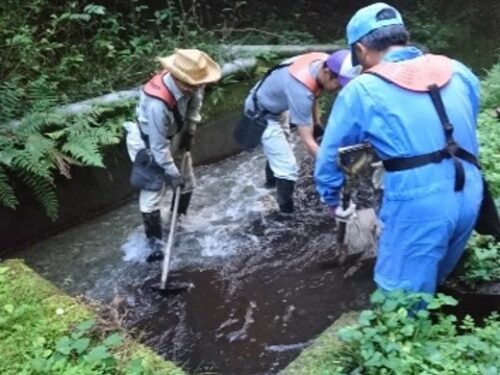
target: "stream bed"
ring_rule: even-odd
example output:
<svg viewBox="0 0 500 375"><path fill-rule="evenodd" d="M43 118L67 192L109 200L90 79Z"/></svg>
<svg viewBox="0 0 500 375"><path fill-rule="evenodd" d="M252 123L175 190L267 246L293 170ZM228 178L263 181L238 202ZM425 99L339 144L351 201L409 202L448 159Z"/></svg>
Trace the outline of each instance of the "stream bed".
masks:
<svg viewBox="0 0 500 375"><path fill-rule="evenodd" d="M195 285L191 290L166 296L154 292L151 287L159 282L161 265L144 262L148 252L137 202L133 201L109 213L52 237L15 255L70 295L82 295L106 303L121 300L121 310L125 311L124 324L138 334L139 340L191 373L244 374L274 374L287 365L320 333L344 312L367 307L369 296L374 289L371 263L365 264L351 276L344 278L345 269L324 265L332 257L335 241L333 222L315 193L311 173L311 160L299 150L302 173L295 192L296 216L286 221L275 219L274 212L278 209L274 190L264 188L264 158L260 152L244 153L215 164L195 168L198 184L188 216L181 219L171 261L171 282L186 281ZM167 208L164 213L166 229L168 213ZM164 207L171 207L168 200Z"/></svg>

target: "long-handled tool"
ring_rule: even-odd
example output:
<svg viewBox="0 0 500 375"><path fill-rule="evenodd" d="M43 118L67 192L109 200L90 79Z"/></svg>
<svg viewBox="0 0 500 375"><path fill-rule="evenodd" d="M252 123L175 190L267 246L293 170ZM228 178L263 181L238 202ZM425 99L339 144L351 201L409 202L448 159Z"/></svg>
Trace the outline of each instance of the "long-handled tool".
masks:
<svg viewBox="0 0 500 375"><path fill-rule="evenodd" d="M345 180L342 192L342 207L345 211L349 207L351 200L353 184L355 176L365 167L369 165L373 159L373 155L371 145L367 143L338 148L337 163L344 172ZM336 244L337 248L338 261L340 265L344 264L349 256L353 262L363 255L363 249L354 249L355 251L349 253L349 244L346 235L348 225L358 225L357 221L359 221L356 214L350 222L342 221L338 223ZM359 236L366 236L369 234L364 234L362 230L358 230Z"/></svg>
<svg viewBox="0 0 500 375"><path fill-rule="evenodd" d="M185 290L193 288L193 284L188 282L172 284L167 289L167 280L169 271L171 252L174 241L177 221L179 203L181 192L181 188L180 186L176 188L175 193L174 204L171 215L170 228L167 242L164 249L164 256L162 268L160 287L153 287L153 289L159 292L172 292ZM181 165L181 174L184 174L185 169L190 157L190 152L186 151L183 155Z"/></svg>
<svg viewBox="0 0 500 375"><path fill-rule="evenodd" d="M371 146L366 143L350 146L338 148L337 163L344 173L344 184L342 190L341 206L345 210L349 207L351 200L354 181L357 174L372 161L373 157ZM359 226L356 231L358 236L365 237L369 234L362 233L366 230L360 227L364 225L359 225L362 220L356 214L348 221L339 221L337 225L336 250L333 259L321 263L322 268L328 268L334 266L340 266L346 263L354 263L363 255L364 251L358 248L361 243L366 242L366 238L361 238L357 239L358 243L353 246L355 251L349 251L351 246L349 246L348 235L348 225L352 230L352 226ZM364 215L364 212L359 213Z"/></svg>

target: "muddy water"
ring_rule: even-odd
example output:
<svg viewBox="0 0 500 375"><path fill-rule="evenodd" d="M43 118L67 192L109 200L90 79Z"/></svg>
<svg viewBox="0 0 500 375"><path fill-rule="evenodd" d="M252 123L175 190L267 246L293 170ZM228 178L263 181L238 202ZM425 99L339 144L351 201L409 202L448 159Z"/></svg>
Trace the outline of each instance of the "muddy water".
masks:
<svg viewBox="0 0 500 375"><path fill-rule="evenodd" d="M348 278L344 278L345 269L324 267L323 262L331 258L335 241L332 221L316 197L312 183L310 160L302 155L303 172L296 194L297 215L287 222L278 221L272 214L277 208L273 191L264 188L264 160L260 152L236 156L217 164L196 169L199 186L195 193L189 217L181 221L172 259L172 282L189 281L195 285L191 291L162 297L149 288L160 280L160 264L149 265L144 262L147 252L140 216L135 201L113 212L53 237L20 253L15 254L70 294L82 294L108 303L116 296L123 298L123 308L128 311L125 320L127 327L138 329L142 341L167 358L186 368L190 373L208 371L223 374L274 374L288 363L343 312L367 307L369 293L374 289L370 266L365 266ZM163 213L167 222L168 210Z"/></svg>

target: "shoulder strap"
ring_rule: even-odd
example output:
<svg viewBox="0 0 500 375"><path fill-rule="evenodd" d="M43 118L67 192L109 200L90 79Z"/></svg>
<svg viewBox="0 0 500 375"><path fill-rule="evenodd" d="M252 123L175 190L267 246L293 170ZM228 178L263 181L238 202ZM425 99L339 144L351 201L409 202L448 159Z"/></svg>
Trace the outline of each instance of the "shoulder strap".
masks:
<svg viewBox="0 0 500 375"><path fill-rule="evenodd" d="M165 70L155 75L143 86L143 90L147 95L158 99L165 103L170 110L173 110L174 107L176 107L177 103L173 95L165 84L164 82L164 78L169 72Z"/></svg>
<svg viewBox="0 0 500 375"><path fill-rule="evenodd" d="M440 92L439 88L437 84L433 84L428 87L430 97L439 117L445 135L446 143L445 148L451 156L453 160L455 169L455 191L462 191L465 183L465 174L463 165L457 156L457 152L459 147L453 136L454 127L450 122L445 109Z"/></svg>
<svg viewBox="0 0 500 375"><path fill-rule="evenodd" d="M315 96L319 95L320 91L321 91L316 79L310 72L310 66L313 62L318 61L324 61L328 58L328 54L319 52L312 52L306 54L300 55L292 64L289 69L291 75L309 89Z"/></svg>
<svg viewBox="0 0 500 375"><path fill-rule="evenodd" d="M432 163L439 163L445 159L452 158L455 170L455 185L454 190L459 191L463 190L465 183L465 171L461 160L465 160L480 169L480 165L476 156L459 146L456 142L453 136L454 129L448 118L442 99L439 87L435 84L428 86L428 91L444 132L446 143L444 147L440 150L425 154L409 157L400 157L388 159L383 161L384 166L388 172L397 171L410 169L426 165Z"/></svg>
<svg viewBox="0 0 500 375"><path fill-rule="evenodd" d="M260 112L263 116L264 115L270 112L269 111L265 109L261 110L258 103L257 94L258 91L264 82L271 74L272 73L277 70L291 65L293 63L289 62L291 63L284 63L276 65L267 70L265 74L255 89L253 93L252 98L254 103L254 107L256 112Z"/></svg>
<svg viewBox="0 0 500 375"><path fill-rule="evenodd" d="M178 109L177 103L174 96L164 82L164 76L169 73L166 69L154 76L144 85L143 89L144 93L150 96L158 99L165 103L167 107L173 114L175 123L176 123L177 132L181 131L183 126L184 120Z"/></svg>

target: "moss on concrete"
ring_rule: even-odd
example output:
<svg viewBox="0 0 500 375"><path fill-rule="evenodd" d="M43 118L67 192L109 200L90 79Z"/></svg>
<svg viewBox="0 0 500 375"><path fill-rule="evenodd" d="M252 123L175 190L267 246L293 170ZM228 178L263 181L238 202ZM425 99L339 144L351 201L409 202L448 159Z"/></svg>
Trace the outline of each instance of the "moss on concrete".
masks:
<svg viewBox="0 0 500 375"><path fill-rule="evenodd" d="M73 298L63 293L28 267L20 260L11 260L0 263L0 345L2 349L0 353L0 374L14 374L25 373L26 364L34 354L39 352L41 346L49 350L49 345L70 332L78 323L96 317L96 313ZM186 374L170 362L165 361L149 349L126 338L121 345L116 348L114 353L119 362L119 366L123 366L132 359L141 358L144 373L152 374L181 375Z"/></svg>
<svg viewBox="0 0 500 375"><path fill-rule="evenodd" d="M244 102L254 82L253 80L248 80L229 84L217 86L215 86L208 90L203 102L202 115L203 116L202 125L207 122L227 113L238 111L243 109Z"/></svg>
<svg viewBox="0 0 500 375"><path fill-rule="evenodd" d="M359 313L357 312L350 312L343 315L338 319L315 339L313 344L309 347L302 351L300 355L283 370L280 373L280 375L315 375L322 374L325 369L333 368L334 364L329 364L335 356L332 354L339 350L342 345L337 336L339 329L347 325L356 323Z"/></svg>

